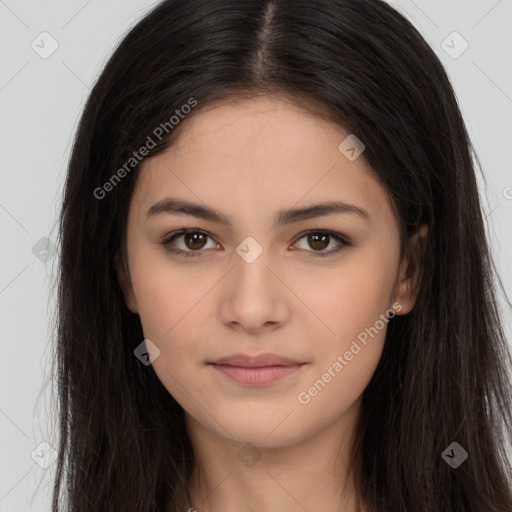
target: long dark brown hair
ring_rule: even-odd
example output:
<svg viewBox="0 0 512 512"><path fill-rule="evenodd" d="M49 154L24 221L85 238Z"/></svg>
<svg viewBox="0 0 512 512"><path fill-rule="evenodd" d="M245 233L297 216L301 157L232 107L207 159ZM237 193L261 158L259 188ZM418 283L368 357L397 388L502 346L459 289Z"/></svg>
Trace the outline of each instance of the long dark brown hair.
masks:
<svg viewBox="0 0 512 512"><path fill-rule="evenodd" d="M413 312L390 320L381 361L365 391L351 459L360 499L368 512L499 512L512 511L512 472L507 446L512 440L511 357L504 335L496 291L499 280L491 257L475 173L480 168L448 77L436 55L409 21L381 0L164 0L142 18L119 43L93 87L80 120L69 163L60 218L57 335L53 373L59 392L59 451L53 498L53 512L161 512L187 509L187 483L195 462L182 410L157 377L151 365L143 365L133 352L144 338L139 317L126 308L117 270L125 261L125 237L127 213L139 169L130 159L150 138L156 143L145 158L154 156L173 143L191 115L215 101L275 94L290 98L354 134L367 146L363 156L392 200L404 248L421 223L429 227L419 294ZM456 441L469 455L455 470L441 454ZM168 122L177 109L196 101L196 106L173 128Z"/></svg>

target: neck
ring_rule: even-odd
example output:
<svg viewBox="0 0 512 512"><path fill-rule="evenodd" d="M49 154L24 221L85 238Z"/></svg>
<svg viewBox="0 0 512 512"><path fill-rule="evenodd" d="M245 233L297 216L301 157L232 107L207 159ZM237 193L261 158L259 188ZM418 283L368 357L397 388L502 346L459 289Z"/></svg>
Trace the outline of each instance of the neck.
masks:
<svg viewBox="0 0 512 512"><path fill-rule="evenodd" d="M198 512L250 512L256 510L279 510L283 512L296 512L300 510L322 510L328 512L359 512L360 508L354 485L354 478L349 466L349 461L352 438L359 410L359 402L351 409L321 432L283 446L264 446L263 442L255 446L222 437L208 430L187 414L187 428L195 453L196 463L189 487L191 502L190 507Z"/></svg>

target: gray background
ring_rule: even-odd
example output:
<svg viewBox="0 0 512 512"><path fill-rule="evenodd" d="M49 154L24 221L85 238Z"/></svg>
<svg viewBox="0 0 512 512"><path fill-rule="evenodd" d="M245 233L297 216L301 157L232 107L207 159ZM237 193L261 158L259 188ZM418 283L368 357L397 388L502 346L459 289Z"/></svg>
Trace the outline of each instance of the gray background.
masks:
<svg viewBox="0 0 512 512"><path fill-rule="evenodd" d="M69 0L31 1L0 0L0 131L1 178L0 199L0 224L3 243L0 253L0 310L3 332L0 363L0 512L39 511L50 510L50 494L55 465L52 461L52 447L57 447L56 416L51 400L51 386L42 387L48 378L55 293L54 285L57 257L52 251L56 235L56 222L68 157L79 114L90 88L114 46L130 26L157 2L138 0ZM512 0L415 0L399 0L390 2L411 20L439 55L452 81L474 145L482 165L487 185L479 178L490 237L498 269L507 294L511 296L512 284L510 226L512 222L511 122L512 106L511 38ZM504 310L508 340L512 339L510 311ZM58 44L56 51L44 59L40 53L51 50L51 44ZM458 57L466 40L470 47ZM46 31L51 36L39 36Z"/></svg>

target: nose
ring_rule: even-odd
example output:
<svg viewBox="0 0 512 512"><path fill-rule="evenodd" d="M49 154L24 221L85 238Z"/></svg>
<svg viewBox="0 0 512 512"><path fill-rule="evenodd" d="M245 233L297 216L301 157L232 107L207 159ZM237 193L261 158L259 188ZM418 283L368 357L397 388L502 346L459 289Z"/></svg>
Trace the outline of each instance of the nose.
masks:
<svg viewBox="0 0 512 512"><path fill-rule="evenodd" d="M285 276L280 276L278 271L271 267L264 253L253 262L249 263L240 258L226 277L222 285L219 315L222 322L231 328L252 333L277 329L288 321L290 317L290 307L291 293L284 283L286 282Z"/></svg>

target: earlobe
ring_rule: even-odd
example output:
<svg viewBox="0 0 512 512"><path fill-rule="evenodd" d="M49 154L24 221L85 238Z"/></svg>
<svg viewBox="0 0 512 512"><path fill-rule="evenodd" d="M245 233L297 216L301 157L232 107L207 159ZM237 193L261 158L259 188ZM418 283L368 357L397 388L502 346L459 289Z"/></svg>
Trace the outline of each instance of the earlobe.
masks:
<svg viewBox="0 0 512 512"><path fill-rule="evenodd" d="M114 262L119 283L124 295L126 305L132 313L138 313L137 303L136 302L135 297L129 276L129 273L124 259L120 255L120 253L117 253L114 259Z"/></svg>
<svg viewBox="0 0 512 512"><path fill-rule="evenodd" d="M399 274L395 286L395 293L394 302L398 302L401 306L400 312L396 314L404 315L410 312L414 307L419 291L421 281L423 256L425 251L428 232L428 226L424 224L410 237L409 246L405 255L404 255L400 264Z"/></svg>

